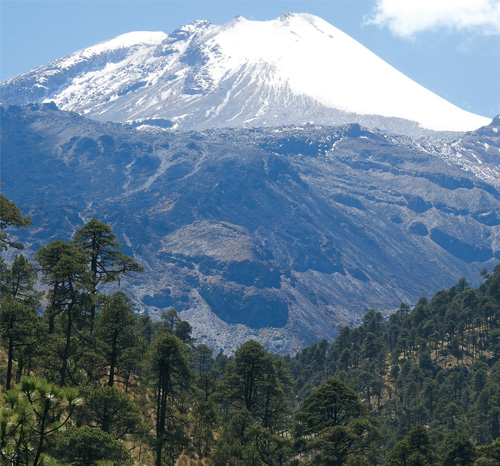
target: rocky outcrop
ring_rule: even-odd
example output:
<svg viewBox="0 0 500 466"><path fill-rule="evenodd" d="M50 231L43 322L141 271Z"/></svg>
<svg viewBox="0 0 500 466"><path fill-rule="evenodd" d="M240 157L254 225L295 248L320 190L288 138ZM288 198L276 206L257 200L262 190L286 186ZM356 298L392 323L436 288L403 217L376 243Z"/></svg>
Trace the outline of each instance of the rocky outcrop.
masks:
<svg viewBox="0 0 500 466"><path fill-rule="evenodd" d="M193 325L196 339L231 352L247 338L258 339L274 352L291 352L318 338L332 338L340 326L356 324L369 307L388 314L404 301L409 303L455 283L462 276L477 285L482 267L492 268L500 257L500 193L494 178L487 180L457 163L449 152L439 153L439 146L450 148L454 143L433 141L433 152L415 143L366 130L356 125L337 127L313 126L175 133L159 129L147 132L115 124L99 123L49 105L1 108L2 140L2 190L32 217L33 226L25 232L14 232L26 244L28 255L53 239L66 239L92 216L111 225L127 253L147 268L143 276L124 285L137 304L137 311L157 316L166 308L173 306ZM500 147L493 127L480 130L488 135L488 147ZM472 133L460 145L484 136Z"/></svg>

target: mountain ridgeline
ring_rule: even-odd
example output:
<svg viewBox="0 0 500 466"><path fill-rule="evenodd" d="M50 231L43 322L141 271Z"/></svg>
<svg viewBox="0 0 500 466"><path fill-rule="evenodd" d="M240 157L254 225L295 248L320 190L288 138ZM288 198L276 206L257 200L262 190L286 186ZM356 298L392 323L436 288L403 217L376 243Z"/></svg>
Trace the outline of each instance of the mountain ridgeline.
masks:
<svg viewBox="0 0 500 466"><path fill-rule="evenodd" d="M288 13L272 21L250 21L240 16L221 26L198 20L169 34L161 32L131 32L74 53L0 83L0 101L4 104L22 105L54 101L61 109L74 111L100 121L128 122L134 125L161 126L186 131L225 128L273 127L291 124L302 125L312 122L323 125L360 124L371 129L377 128L408 135L425 134L425 130L442 131L470 131L488 124L489 119L462 110L409 79L350 37L322 19L313 15Z"/></svg>
<svg viewBox="0 0 500 466"><path fill-rule="evenodd" d="M36 227L18 233L28 256L52 239L69 239L72 232L94 217L113 226L126 252L149 271L126 285L139 310L157 318L165 308L175 307L193 327L193 336L209 345L232 353L245 339L253 338L278 353L291 353L321 338L331 339L343 325L357 324L370 307L389 315L402 301L411 303L464 276L474 284L484 266L490 270L499 258L500 193L497 189L500 121L450 141L414 141L351 125L336 127L309 126L253 129L213 130L202 132L141 131L122 125L96 122L76 114L59 110L52 104L1 108L3 189L8 197L21 204L31 214Z"/></svg>

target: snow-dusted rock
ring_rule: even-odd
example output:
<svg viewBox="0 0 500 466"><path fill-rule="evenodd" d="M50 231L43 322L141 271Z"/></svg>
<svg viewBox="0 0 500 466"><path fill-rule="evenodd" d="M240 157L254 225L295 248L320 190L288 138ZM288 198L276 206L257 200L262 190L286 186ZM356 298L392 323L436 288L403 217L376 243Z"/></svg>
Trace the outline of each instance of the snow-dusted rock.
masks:
<svg viewBox="0 0 500 466"><path fill-rule="evenodd" d="M147 123L152 119L162 119L164 126L186 130L233 127L279 126L285 124L341 124L357 122L367 127L412 134L423 128L439 131L466 131L476 129L489 123L488 119L462 110L409 79L346 34L318 17L307 14L286 14L272 21L250 21L240 16L221 26L202 20L182 27L168 35L162 32L132 32L72 54L3 82L0 86L1 101L5 104L22 104L53 101L62 109L75 111L101 121Z"/></svg>

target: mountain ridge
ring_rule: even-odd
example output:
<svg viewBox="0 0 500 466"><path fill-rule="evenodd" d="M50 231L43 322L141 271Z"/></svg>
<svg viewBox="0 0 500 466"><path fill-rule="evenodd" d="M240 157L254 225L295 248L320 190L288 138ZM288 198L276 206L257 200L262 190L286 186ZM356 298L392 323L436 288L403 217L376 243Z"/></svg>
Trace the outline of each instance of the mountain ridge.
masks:
<svg viewBox="0 0 500 466"><path fill-rule="evenodd" d="M249 21L240 16L220 27L202 20L179 28L171 34L158 33L128 33L75 53L1 83L0 93L3 104L26 104L32 102L53 101L62 109L76 111L101 121L138 122L161 118L167 121L170 127L185 130L200 130L221 127L254 127L309 123L334 125L357 122L366 127L419 135L424 129L460 131L472 130L489 123L488 119L461 110L410 80L344 33L320 18L311 15L292 13L270 21Z"/></svg>

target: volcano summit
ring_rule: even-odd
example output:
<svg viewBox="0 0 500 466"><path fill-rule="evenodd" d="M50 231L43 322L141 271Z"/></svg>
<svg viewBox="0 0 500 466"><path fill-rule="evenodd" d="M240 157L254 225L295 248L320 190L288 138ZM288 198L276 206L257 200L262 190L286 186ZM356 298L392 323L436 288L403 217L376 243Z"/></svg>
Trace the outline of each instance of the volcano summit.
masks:
<svg viewBox="0 0 500 466"><path fill-rule="evenodd" d="M250 21L240 16L221 26L198 20L167 35L162 32L135 32L123 35L67 56L3 82L0 89L3 104L24 104L54 101L59 108L77 112L101 121L143 123L188 130L199 130L228 127L234 128L309 124L335 125L356 122L366 127L413 134L423 128L438 131L470 131L488 124L490 120L462 110L419 85L389 65L352 38L318 17L307 14L287 13L272 21Z"/></svg>

